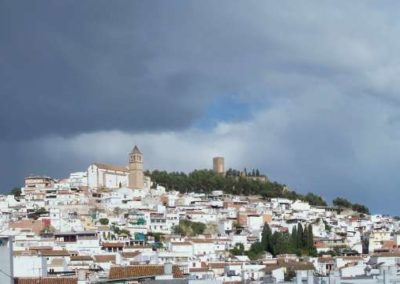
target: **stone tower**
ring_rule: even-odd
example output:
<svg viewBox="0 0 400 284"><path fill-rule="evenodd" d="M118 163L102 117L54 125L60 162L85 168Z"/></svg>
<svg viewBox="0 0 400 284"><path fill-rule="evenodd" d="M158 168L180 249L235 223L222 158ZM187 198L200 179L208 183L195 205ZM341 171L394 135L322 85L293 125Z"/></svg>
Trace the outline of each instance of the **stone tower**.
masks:
<svg viewBox="0 0 400 284"><path fill-rule="evenodd" d="M128 187L134 189L140 189L144 188L144 184L143 163L143 159L142 154L136 145L135 146L129 156L129 167L128 165L129 172Z"/></svg>
<svg viewBox="0 0 400 284"><path fill-rule="evenodd" d="M213 160L213 170L218 174L222 174L222 176L225 172L224 167L224 158L222 157L214 157Z"/></svg>

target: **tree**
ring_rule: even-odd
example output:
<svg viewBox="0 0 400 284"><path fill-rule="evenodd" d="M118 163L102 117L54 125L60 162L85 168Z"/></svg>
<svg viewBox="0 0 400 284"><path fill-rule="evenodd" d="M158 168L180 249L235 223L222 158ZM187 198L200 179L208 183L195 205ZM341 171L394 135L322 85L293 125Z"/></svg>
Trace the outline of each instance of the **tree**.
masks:
<svg viewBox="0 0 400 284"><path fill-rule="evenodd" d="M261 242L262 245L264 250L270 252L270 254L272 249L271 246L271 240L272 232L268 224L269 223L265 223L263 227Z"/></svg>
<svg viewBox="0 0 400 284"><path fill-rule="evenodd" d="M302 246L300 247L307 249L308 249L308 226L305 226L303 233L302 244Z"/></svg>
<svg viewBox="0 0 400 284"><path fill-rule="evenodd" d="M296 248L302 248L303 246L303 236L304 232L303 231L303 227L301 223L298 223L297 228L297 233Z"/></svg>
<svg viewBox="0 0 400 284"><path fill-rule="evenodd" d="M338 207L345 208L351 208L352 206L351 202L344 198L338 197L336 198L332 201L333 205Z"/></svg>
<svg viewBox="0 0 400 284"><path fill-rule="evenodd" d="M185 236L196 236L204 233L206 226L204 223L198 222L192 222L188 220L180 220L178 225L174 227L174 230L173 230L175 234L179 234Z"/></svg>
<svg viewBox="0 0 400 284"><path fill-rule="evenodd" d="M126 229L122 229L119 231L119 235L122 235L131 236L130 231Z"/></svg>
<svg viewBox="0 0 400 284"><path fill-rule="evenodd" d="M108 225L109 223L109 219L107 218L100 218L99 221L101 225Z"/></svg>
<svg viewBox="0 0 400 284"><path fill-rule="evenodd" d="M295 225L292 229L291 236L291 242L293 247L296 248L297 248L297 243L298 237L297 228Z"/></svg>
<svg viewBox="0 0 400 284"><path fill-rule="evenodd" d="M293 280L296 276L296 272L292 269L288 269L286 272L285 274L284 272L284 281L287 281L288 282Z"/></svg>
<svg viewBox="0 0 400 284"><path fill-rule="evenodd" d="M263 245L259 242L256 242L251 245L250 249L247 254L250 259L253 260L259 259L262 255L263 255L264 251Z"/></svg>
<svg viewBox="0 0 400 284"><path fill-rule="evenodd" d="M40 234L44 234L53 233L57 230L52 226L50 225L46 225L40 232Z"/></svg>
<svg viewBox="0 0 400 284"><path fill-rule="evenodd" d="M152 234L154 238L154 240L157 244L158 243L162 242L163 238L164 238L162 233L154 233Z"/></svg>
<svg viewBox="0 0 400 284"><path fill-rule="evenodd" d="M35 211L35 212L28 214L28 218L31 218L37 220L40 216L48 214L48 211L43 207L40 208Z"/></svg>
<svg viewBox="0 0 400 284"><path fill-rule="evenodd" d="M119 227L114 225L113 226L112 224L111 229L114 233L118 235L120 232L121 231Z"/></svg>
<svg viewBox="0 0 400 284"><path fill-rule="evenodd" d="M272 254L276 256L276 255L286 253L290 253L292 252L291 241L290 235L287 233L274 232L271 238L272 248Z"/></svg>
<svg viewBox="0 0 400 284"><path fill-rule="evenodd" d="M352 206L352 210L356 211L360 213L369 215L370 213L369 209L364 205L358 204L359 203L354 203Z"/></svg>
<svg viewBox="0 0 400 284"><path fill-rule="evenodd" d="M342 208L347 208L360 213L369 215L370 213L369 209L364 205L356 203L353 204L345 198L338 197L333 200L333 205Z"/></svg>
<svg viewBox="0 0 400 284"><path fill-rule="evenodd" d="M314 242L313 231L312 224L309 224L308 227L307 233L307 237L306 248L309 249L309 250L314 248Z"/></svg>
<svg viewBox="0 0 400 284"><path fill-rule="evenodd" d="M14 197L20 197L21 193L21 188L17 187L15 187L10 191L10 195L14 195Z"/></svg>
<svg viewBox="0 0 400 284"><path fill-rule="evenodd" d="M244 245L241 243L236 243L234 248L231 251L232 254L235 255L243 255L244 253Z"/></svg>
<svg viewBox="0 0 400 284"><path fill-rule="evenodd" d="M317 206L327 206L327 203L323 199L322 197L312 193L307 193L304 197L304 201L308 202L310 205Z"/></svg>
<svg viewBox="0 0 400 284"><path fill-rule="evenodd" d="M113 213L116 215L119 215L121 212L121 208L120 207L116 207L113 209Z"/></svg>

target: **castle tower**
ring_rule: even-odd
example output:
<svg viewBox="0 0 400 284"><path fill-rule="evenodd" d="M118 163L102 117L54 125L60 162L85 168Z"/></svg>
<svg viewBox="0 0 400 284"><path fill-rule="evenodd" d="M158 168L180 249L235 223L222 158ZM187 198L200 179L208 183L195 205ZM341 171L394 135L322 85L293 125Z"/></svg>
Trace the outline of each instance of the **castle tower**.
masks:
<svg viewBox="0 0 400 284"><path fill-rule="evenodd" d="M213 160L213 170L218 174L223 174L225 173L224 166L224 158L222 157L214 157Z"/></svg>
<svg viewBox="0 0 400 284"><path fill-rule="evenodd" d="M140 189L144 188L144 184L143 163L143 159L142 154L136 145L135 146L129 156L129 167L128 165L129 172L128 187L134 189Z"/></svg>

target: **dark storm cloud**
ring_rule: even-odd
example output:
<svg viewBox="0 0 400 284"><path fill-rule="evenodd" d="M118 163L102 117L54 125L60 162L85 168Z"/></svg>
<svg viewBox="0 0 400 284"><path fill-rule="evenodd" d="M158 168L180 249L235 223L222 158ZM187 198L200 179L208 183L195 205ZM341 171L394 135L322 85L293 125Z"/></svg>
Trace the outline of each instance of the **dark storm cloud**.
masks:
<svg viewBox="0 0 400 284"><path fill-rule="evenodd" d="M383 6L371 1L301 1L125 1L0 1L0 158L1 186L6 190L30 173L65 176L71 171L82 170L92 161L123 163L134 140L147 147L149 165L155 168L187 170L207 166L209 153L225 155L233 167L258 167L274 178L302 192L313 191L330 198L340 195L362 202L377 210L395 210L399 179L396 173L400 162L399 105L400 27L396 13L400 5L398 1L385 1ZM198 133L204 125L218 127Z"/></svg>
<svg viewBox="0 0 400 284"><path fill-rule="evenodd" d="M265 102L277 95L288 95L288 89L275 86L276 82L268 81L269 73L304 74L342 82L344 75L368 61L368 50L363 53L363 41L359 53L357 40L343 36L344 46L335 46L336 37L324 34L334 28L332 21L344 19L341 15L329 17L327 22L318 23L325 19L301 6L293 7L287 4L275 5L270 2L233 3L229 4L210 2L116 1L111 5L108 1L33 2L27 3L9 1L1 3L0 16L0 93L3 101L0 107L0 129L3 139L11 140L33 138L51 134L60 135L72 135L84 132L119 129L132 132L145 131L174 130L187 128L202 116L214 97L232 93L244 95L248 99L262 98ZM327 7L315 5L323 13ZM349 56L342 53L349 51Z"/></svg>
<svg viewBox="0 0 400 284"><path fill-rule="evenodd" d="M157 21L157 11L153 11L152 6L137 7L129 2L120 2L109 5L105 2L43 2L17 3L9 1L1 3L0 16L0 90L2 101L0 108L0 129L3 139L20 139L38 137L48 134L66 135L105 129L120 129L134 131L185 128L198 116L207 100L201 80L202 76L175 59L179 54L179 42L172 44L165 29L172 29Z"/></svg>

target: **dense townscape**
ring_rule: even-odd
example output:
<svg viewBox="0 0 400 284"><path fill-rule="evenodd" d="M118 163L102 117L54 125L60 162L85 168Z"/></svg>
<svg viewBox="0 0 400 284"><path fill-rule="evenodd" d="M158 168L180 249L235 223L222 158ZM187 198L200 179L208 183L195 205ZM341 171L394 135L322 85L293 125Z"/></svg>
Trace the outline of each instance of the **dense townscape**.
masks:
<svg viewBox="0 0 400 284"><path fill-rule="evenodd" d="M0 246L2 257L0 265L0 283L53 283L177 283L221 284L246 283L398 283L400 279L397 270L400 263L400 223L397 217L372 215L365 206L338 197L330 207L322 198L314 194L300 195L277 183L271 182L257 170L239 171L231 169L225 171L224 159L220 157L213 158L213 170L196 171L190 174L143 171L143 153L135 146L129 156L129 163L127 167L98 163L91 164L86 171L72 173L66 179L56 179L45 176L27 176L23 187L14 189L11 194L0 196Z"/></svg>

